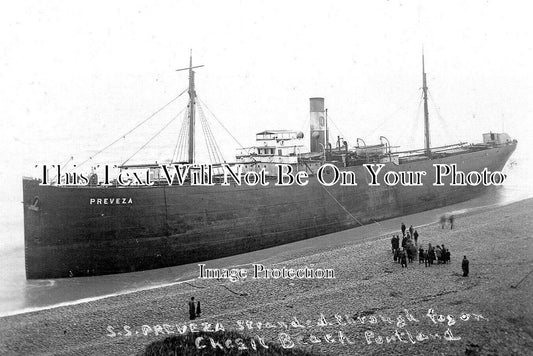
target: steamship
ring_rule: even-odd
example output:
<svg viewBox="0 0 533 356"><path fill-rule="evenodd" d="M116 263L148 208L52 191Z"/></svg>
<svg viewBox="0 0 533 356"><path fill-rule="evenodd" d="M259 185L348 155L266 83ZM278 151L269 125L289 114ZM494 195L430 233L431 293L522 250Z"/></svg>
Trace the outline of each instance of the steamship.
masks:
<svg viewBox="0 0 533 356"><path fill-rule="evenodd" d="M351 228L385 219L441 207L474 198L487 189L484 185L450 186L449 177L444 177L444 185L437 186L427 183L422 186L386 185L370 186L363 163L384 163L383 171L427 171L426 183L435 181L434 164L456 164L458 169L464 171L501 170L515 149L517 142L504 133L483 133L483 142L476 144L460 144L438 147L430 147L426 75L422 65L425 148L415 151L394 153L388 140L382 136L380 144L368 146L360 138L354 147L339 138L330 144L327 114L323 98L310 98L310 128L308 136L300 132L285 130L268 130L257 133L255 146L238 149L234 164L244 172L265 170L270 177L275 174L277 164L288 164L298 171L306 170L310 178L307 185L231 185L197 186L193 184L169 185L165 182L148 186L133 186L103 185L96 179L86 186L43 185L40 179L23 178L23 190L26 279L91 276L160 268L217 258L275 246ZM186 114L188 137L187 161L174 163L194 163L194 134L197 100L194 77L195 73L191 58L189 66L188 104ZM316 172L325 162L344 171L353 171L357 177L363 178L356 187L336 185L326 186L318 182ZM159 164L145 164L154 177L160 177ZM121 165L120 170L136 169L140 166ZM107 204L93 204L97 198ZM305 140L311 149L305 149Z"/></svg>

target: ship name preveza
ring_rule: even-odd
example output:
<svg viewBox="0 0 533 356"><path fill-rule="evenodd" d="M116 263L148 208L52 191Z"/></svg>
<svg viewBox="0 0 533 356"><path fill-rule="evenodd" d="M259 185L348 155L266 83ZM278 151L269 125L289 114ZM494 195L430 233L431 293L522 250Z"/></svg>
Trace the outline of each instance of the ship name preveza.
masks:
<svg viewBox="0 0 533 356"><path fill-rule="evenodd" d="M90 198L89 200L89 204L92 205L120 205L133 204L133 201L131 197L127 198L126 197L122 197L120 198Z"/></svg>

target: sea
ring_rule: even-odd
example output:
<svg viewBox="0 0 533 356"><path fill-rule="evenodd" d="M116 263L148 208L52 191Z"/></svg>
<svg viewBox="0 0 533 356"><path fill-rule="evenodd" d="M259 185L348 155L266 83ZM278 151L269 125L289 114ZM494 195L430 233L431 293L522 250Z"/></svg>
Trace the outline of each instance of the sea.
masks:
<svg viewBox="0 0 533 356"><path fill-rule="evenodd" d="M198 263L161 269L129 273L92 277L34 280L25 280L22 191L22 177L10 176L11 181L0 185L0 275L0 317L69 305L78 304L122 294L191 282L198 276ZM504 185L489 193L472 200L443 208L381 222L341 232L289 244L206 262L212 268L225 268L248 265L263 261L274 262L282 262L284 257L289 256L291 251L295 252L318 247L331 248L356 238L362 241L370 237L389 234L398 230L401 221L405 221L410 225L419 226L434 222L444 213L452 213L459 214L490 206L504 205L533 197L533 184L531 178L533 163L533 155L527 146L519 143L517 149L508 162L504 169L507 179Z"/></svg>

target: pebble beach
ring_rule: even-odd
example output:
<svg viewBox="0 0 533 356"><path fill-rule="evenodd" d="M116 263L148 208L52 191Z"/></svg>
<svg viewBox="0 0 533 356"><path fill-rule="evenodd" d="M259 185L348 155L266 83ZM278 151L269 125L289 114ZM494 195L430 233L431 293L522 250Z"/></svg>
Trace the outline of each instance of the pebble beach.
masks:
<svg viewBox="0 0 533 356"><path fill-rule="evenodd" d="M504 206L494 206L457 215L454 228L442 229L436 220L416 228L420 235L418 242L426 249L428 243L443 245L451 251L451 263L426 267L417 260L403 268L392 260L390 235L370 234L364 241L346 241L342 246L310 248L303 254L278 256L261 262L267 268L297 268L334 269L335 278L296 279L284 278L254 279L250 277L233 282L225 279L199 279L170 286L116 296L81 304L4 317L0 319L0 354L13 355L51 354L56 355L141 355L147 345L174 334L200 331L233 330L256 338L258 348L261 340L330 355L533 355L533 244L531 234L533 230L533 198ZM187 302L191 296L202 303L202 315L194 320L189 320ZM464 255L470 260L470 275L462 277L461 262ZM251 266L240 266L247 269L252 276ZM202 346L210 347L206 340L202 340Z"/></svg>

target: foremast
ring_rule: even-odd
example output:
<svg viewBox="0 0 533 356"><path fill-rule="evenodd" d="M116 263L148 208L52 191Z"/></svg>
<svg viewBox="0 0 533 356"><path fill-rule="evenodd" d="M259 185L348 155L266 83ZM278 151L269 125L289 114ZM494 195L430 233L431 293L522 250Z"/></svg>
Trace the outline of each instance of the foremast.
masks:
<svg viewBox="0 0 533 356"><path fill-rule="evenodd" d="M194 79L195 73L193 70L195 68L203 67L203 65L193 66L192 61L192 49L190 55L190 60L189 67L176 70L176 71L189 70L189 87L188 92L189 96L188 113L189 126L188 141L188 163L190 164L194 163L195 157L195 112L196 98L195 83Z"/></svg>

